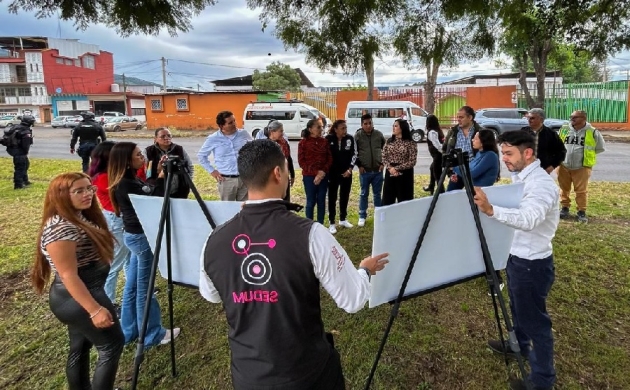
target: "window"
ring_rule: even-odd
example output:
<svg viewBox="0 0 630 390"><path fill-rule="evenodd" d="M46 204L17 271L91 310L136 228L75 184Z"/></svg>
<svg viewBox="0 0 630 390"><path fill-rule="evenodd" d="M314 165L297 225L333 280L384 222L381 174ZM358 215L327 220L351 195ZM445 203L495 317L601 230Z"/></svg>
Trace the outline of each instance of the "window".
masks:
<svg viewBox="0 0 630 390"><path fill-rule="evenodd" d="M303 119L308 119L308 120L317 118L316 117L315 114L307 110L300 110L300 117Z"/></svg>
<svg viewBox="0 0 630 390"><path fill-rule="evenodd" d="M37 72L39 73L40 71L39 66L40 65L36 63L35 66L36 73Z"/></svg>
<svg viewBox="0 0 630 390"><path fill-rule="evenodd" d="M90 55L86 55L82 57L82 59L83 67L86 68L91 69L95 69L95 63L94 56Z"/></svg>
<svg viewBox="0 0 630 390"><path fill-rule="evenodd" d="M81 67L81 60L79 59L75 59L74 62L74 66L79 67Z"/></svg>
<svg viewBox="0 0 630 390"><path fill-rule="evenodd" d="M151 99L151 109L154 111L162 111L162 100L160 99Z"/></svg>
<svg viewBox="0 0 630 390"><path fill-rule="evenodd" d="M259 120L263 121L276 120L291 120L295 117L296 111L247 111L246 116L246 120Z"/></svg>
<svg viewBox="0 0 630 390"><path fill-rule="evenodd" d="M18 90L18 96L23 96L21 97L27 96L31 96L31 89L27 87L19 87Z"/></svg>
<svg viewBox="0 0 630 390"><path fill-rule="evenodd" d="M396 119L401 117L405 111L403 108L371 108L367 109L353 108L348 111L348 118L361 118L362 115L366 114L370 114L374 118L389 118Z"/></svg>
<svg viewBox="0 0 630 390"><path fill-rule="evenodd" d="M30 65L29 63L30 67L30 72L33 72L34 70L32 62Z"/></svg>
<svg viewBox="0 0 630 390"><path fill-rule="evenodd" d="M144 108L132 108L131 111L131 115L134 116L139 116L146 115L146 109Z"/></svg>
<svg viewBox="0 0 630 390"><path fill-rule="evenodd" d="M420 108L412 107L411 110L412 115L415 116L428 116L428 114L424 110Z"/></svg>
<svg viewBox="0 0 630 390"><path fill-rule="evenodd" d="M39 91L37 87L34 88L35 96L38 96L39 95Z"/></svg>
<svg viewBox="0 0 630 390"><path fill-rule="evenodd" d="M73 65L73 60L69 59L64 59L64 64L67 65Z"/></svg>
<svg viewBox="0 0 630 390"><path fill-rule="evenodd" d="M188 110L188 106L187 102L188 102L187 98L177 98L176 101L176 107L178 111L186 111Z"/></svg>
<svg viewBox="0 0 630 390"><path fill-rule="evenodd" d="M57 57L56 60L55 60L57 64L63 64L64 62L63 58Z"/></svg>
<svg viewBox="0 0 630 390"><path fill-rule="evenodd" d="M45 96L46 94L45 89L44 91L44 87L40 87L40 92L41 96Z"/></svg>

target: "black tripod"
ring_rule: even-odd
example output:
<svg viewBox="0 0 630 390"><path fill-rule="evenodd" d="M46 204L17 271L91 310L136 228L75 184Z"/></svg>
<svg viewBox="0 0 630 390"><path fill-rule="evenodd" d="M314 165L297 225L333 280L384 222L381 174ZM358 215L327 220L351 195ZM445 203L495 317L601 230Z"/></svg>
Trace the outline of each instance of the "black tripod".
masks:
<svg viewBox="0 0 630 390"><path fill-rule="evenodd" d="M527 378L522 355L506 306L505 301L501 293L498 280L481 223L477 207L474 202L475 195L468 163L468 154L460 149L456 149L446 153L443 157L443 169L436 185L440 188L450 169L455 166L459 167L467 196L479 236L485 268L485 275L493 302L494 311L501 342L505 345L499 312L499 306L507 330L509 345L516 356L521 375L523 379ZM365 390L369 390L372 381L388 337L399 310L402 301L446 287L453 284L443 286L411 296L404 297L405 291L427 231L440 194L438 189L434 194L409 265L397 297L392 303L392 307L390 317L366 384ZM509 363L507 352L504 347L504 356L506 367ZM525 380L528 390L532 390L530 382Z"/></svg>
<svg viewBox="0 0 630 390"><path fill-rule="evenodd" d="M132 380L132 390L136 389L140 367L144 359L144 339L147 329L151 302L151 298L154 292L155 281L159 262L162 240L165 232L166 240L167 266L169 319L169 325L171 333L171 340L170 345L172 372L173 376L177 376L175 358L175 344L173 334L173 295L174 283L172 279L171 240L171 210L170 203L171 197L170 192L174 175L180 172L184 172L178 176L184 179L187 183L212 229L216 229L216 224L212 218L208 209L191 179L188 167L184 165L178 157L169 157L164 164L166 171L165 187L164 198L161 213L149 283L141 328L134 361L134 372Z"/></svg>

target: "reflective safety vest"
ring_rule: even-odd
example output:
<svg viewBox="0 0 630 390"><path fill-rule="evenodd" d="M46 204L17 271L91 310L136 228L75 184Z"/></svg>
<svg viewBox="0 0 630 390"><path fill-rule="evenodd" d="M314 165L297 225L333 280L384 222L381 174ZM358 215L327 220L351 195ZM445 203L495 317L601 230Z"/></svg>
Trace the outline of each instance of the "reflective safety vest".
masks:
<svg viewBox="0 0 630 390"><path fill-rule="evenodd" d="M586 131L584 142L583 161L583 166L591 168L596 164L596 141L594 136L595 128L589 127ZM559 131L559 136L563 143L564 143L568 135L570 130L568 125L564 125Z"/></svg>

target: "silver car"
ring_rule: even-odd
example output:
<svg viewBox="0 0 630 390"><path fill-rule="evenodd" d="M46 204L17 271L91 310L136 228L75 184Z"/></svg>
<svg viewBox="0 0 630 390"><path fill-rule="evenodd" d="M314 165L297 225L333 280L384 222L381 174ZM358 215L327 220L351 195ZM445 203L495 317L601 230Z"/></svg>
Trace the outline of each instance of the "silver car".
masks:
<svg viewBox="0 0 630 390"><path fill-rule="evenodd" d="M484 108L476 111L475 120L479 125L490 130L494 131L496 136L504 133L502 132L519 130L524 127L529 125L526 116L529 110L521 108ZM544 125L557 132L563 125L569 122L565 120L548 118L544 120Z"/></svg>
<svg viewBox="0 0 630 390"><path fill-rule="evenodd" d="M6 115L1 117L0 118L0 128L3 128L21 123L21 117L16 115Z"/></svg>

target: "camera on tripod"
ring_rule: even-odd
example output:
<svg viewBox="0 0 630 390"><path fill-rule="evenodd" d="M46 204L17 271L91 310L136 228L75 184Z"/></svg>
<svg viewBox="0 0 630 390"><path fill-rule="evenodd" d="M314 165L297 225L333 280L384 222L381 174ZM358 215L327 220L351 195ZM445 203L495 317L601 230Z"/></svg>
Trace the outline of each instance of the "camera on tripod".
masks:
<svg viewBox="0 0 630 390"><path fill-rule="evenodd" d="M162 166L166 168L170 163L174 171L178 169L178 168L182 166L182 161L179 155L172 155L168 154L166 160L162 161Z"/></svg>

